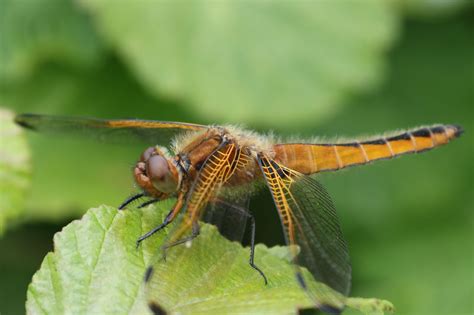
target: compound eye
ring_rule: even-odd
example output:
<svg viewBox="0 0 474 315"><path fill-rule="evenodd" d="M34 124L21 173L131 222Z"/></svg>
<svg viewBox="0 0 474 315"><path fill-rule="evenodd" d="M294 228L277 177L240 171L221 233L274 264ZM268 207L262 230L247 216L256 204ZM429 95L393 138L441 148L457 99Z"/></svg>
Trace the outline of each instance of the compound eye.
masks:
<svg viewBox="0 0 474 315"><path fill-rule="evenodd" d="M146 169L147 175L153 184L154 187L158 190L165 193L170 193L176 190L176 184L170 171L167 160L163 156L159 155L153 155L149 157L146 163Z"/></svg>
<svg viewBox="0 0 474 315"><path fill-rule="evenodd" d="M168 166L168 164L165 158L159 155L153 155L147 159L147 174L149 178L153 181L164 181L169 174L170 172Z"/></svg>
<svg viewBox="0 0 474 315"><path fill-rule="evenodd" d="M142 154L140 158L140 160L144 162L148 160L152 155L155 151L155 147L150 147L146 149Z"/></svg>

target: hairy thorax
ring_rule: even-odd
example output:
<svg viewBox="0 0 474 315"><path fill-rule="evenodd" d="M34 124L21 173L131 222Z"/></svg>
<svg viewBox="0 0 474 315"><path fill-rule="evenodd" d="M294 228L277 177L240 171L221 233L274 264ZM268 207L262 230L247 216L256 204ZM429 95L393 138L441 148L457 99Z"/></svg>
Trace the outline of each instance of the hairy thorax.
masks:
<svg viewBox="0 0 474 315"><path fill-rule="evenodd" d="M216 126L208 129L202 132L197 132L187 133L174 140L173 149L177 162L187 174L190 178L195 179L208 157L217 150L225 150L227 146L235 146L237 154L230 155L228 159L229 167L233 167L233 173L224 184L224 186L242 186L248 184L261 177L256 159L257 154L262 153L270 157L274 157L273 146L271 137L264 137L254 132L243 129L233 126Z"/></svg>

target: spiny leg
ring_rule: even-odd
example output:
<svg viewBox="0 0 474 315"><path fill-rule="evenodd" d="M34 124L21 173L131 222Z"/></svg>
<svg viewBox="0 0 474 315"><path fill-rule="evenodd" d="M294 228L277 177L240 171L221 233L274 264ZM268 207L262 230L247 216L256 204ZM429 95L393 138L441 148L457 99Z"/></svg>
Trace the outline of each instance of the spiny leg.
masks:
<svg viewBox="0 0 474 315"><path fill-rule="evenodd" d="M118 208L120 210L124 209L127 205L136 200L140 199L146 195L143 193L139 193L137 194L136 194L127 198Z"/></svg>
<svg viewBox="0 0 474 315"><path fill-rule="evenodd" d="M151 236L165 227L172 222L173 218L174 220L173 211L175 209L172 209L168 214L165 219L161 224L145 234L138 238L136 242L136 247L138 248L141 242Z"/></svg>
<svg viewBox="0 0 474 315"><path fill-rule="evenodd" d="M258 271L263 278L266 286L268 282L267 278L264 273L259 267L255 265L254 261L255 251L255 232L256 228L255 219L253 215L248 211L245 209L221 199L217 198L214 201L214 202L222 204L226 206L226 207L230 207L238 211L245 216L250 219L251 229L250 250L250 254L249 263L252 268Z"/></svg>
<svg viewBox="0 0 474 315"><path fill-rule="evenodd" d="M265 285L269 284L267 278L262 270L254 264L255 244L255 228L256 230L255 220L252 214L248 213L247 213L249 217L251 225L251 231L250 250L250 254L249 263L252 268L258 271L261 276L263 277Z"/></svg>
<svg viewBox="0 0 474 315"><path fill-rule="evenodd" d="M167 261L166 260L166 251L170 248L187 242L192 240L197 237L200 233L200 227L198 222L193 220L192 225L192 234L188 236L173 242L169 244L166 244L162 246L163 256L163 260Z"/></svg>
<svg viewBox="0 0 474 315"><path fill-rule="evenodd" d="M161 224L145 234L138 238L136 242L136 247L138 248L141 242L151 236L165 227L173 221L173 220L182 208L183 206L184 195L180 194L177 201L166 217L164 221Z"/></svg>
<svg viewBox="0 0 474 315"><path fill-rule="evenodd" d="M157 202L161 200L159 199L153 199L149 200L139 205L137 208L141 208L145 207L149 205Z"/></svg>

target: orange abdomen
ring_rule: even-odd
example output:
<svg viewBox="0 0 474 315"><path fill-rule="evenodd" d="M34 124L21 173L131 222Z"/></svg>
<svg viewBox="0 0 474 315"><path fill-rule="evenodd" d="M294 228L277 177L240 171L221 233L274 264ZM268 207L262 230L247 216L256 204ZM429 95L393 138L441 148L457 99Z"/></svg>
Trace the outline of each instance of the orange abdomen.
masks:
<svg viewBox="0 0 474 315"><path fill-rule="evenodd" d="M435 126L419 128L414 130L403 132L398 135L389 137L381 137L377 139L368 141L357 141L345 143L333 143L311 144L300 143L278 144L274 146L275 154L275 160L290 168L305 174L312 174L322 171L343 169L348 166L364 164L381 159L385 159L408 153L415 153L431 149L441 145L446 144L452 139L459 136L462 132L461 127L453 125L435 125Z"/></svg>

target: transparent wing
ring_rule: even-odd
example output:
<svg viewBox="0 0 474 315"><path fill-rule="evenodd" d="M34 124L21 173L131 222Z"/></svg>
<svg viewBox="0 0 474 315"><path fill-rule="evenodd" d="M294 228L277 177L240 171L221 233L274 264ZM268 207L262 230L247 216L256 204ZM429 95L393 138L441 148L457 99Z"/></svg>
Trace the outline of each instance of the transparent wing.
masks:
<svg viewBox="0 0 474 315"><path fill-rule="evenodd" d="M240 195L238 196L218 194L218 197L213 199L208 205L205 210L202 219L205 222L216 226L221 234L229 240L240 242L243 240L248 220L250 216L249 206L250 200L250 195Z"/></svg>
<svg viewBox="0 0 474 315"><path fill-rule="evenodd" d="M153 264L153 272L149 273L145 288L147 303L154 314L215 314L221 314L208 307L200 307L201 302L205 302L206 298L213 299L217 301L226 301L233 293L257 287L265 289L261 276L258 272L252 269L249 264L249 248L244 249L236 242L232 242L222 236L216 229L214 225L201 223L201 234L188 246L176 246L168 251L166 261L158 260ZM228 209L223 202L217 202L213 208L216 212L223 210L226 214L218 219L225 219L241 213L240 205L231 205ZM230 237L240 237L233 232ZM257 263L261 257L257 256Z"/></svg>
<svg viewBox="0 0 474 315"><path fill-rule="evenodd" d="M297 277L301 285L315 302L316 306L321 309L336 312L340 311L344 308L345 298L350 291L351 279L351 268L348 250L340 228L334 205L325 189L316 180L278 164L274 161L264 157L259 157L259 163L278 210L284 229L287 242L292 250L294 262L297 266ZM321 282L337 292L328 289L324 286L309 286L306 278L310 275L298 266L304 266L318 282Z"/></svg>
<svg viewBox="0 0 474 315"><path fill-rule="evenodd" d="M102 141L104 140L114 142L138 142L167 145L175 134L185 131L194 131L205 130L207 127L203 125L177 122L155 121L151 120L119 119L113 119L109 120L103 119L75 117L68 117L44 115L28 114L22 114L15 117L15 122L22 126L39 132L72 135L76 135L95 138Z"/></svg>

